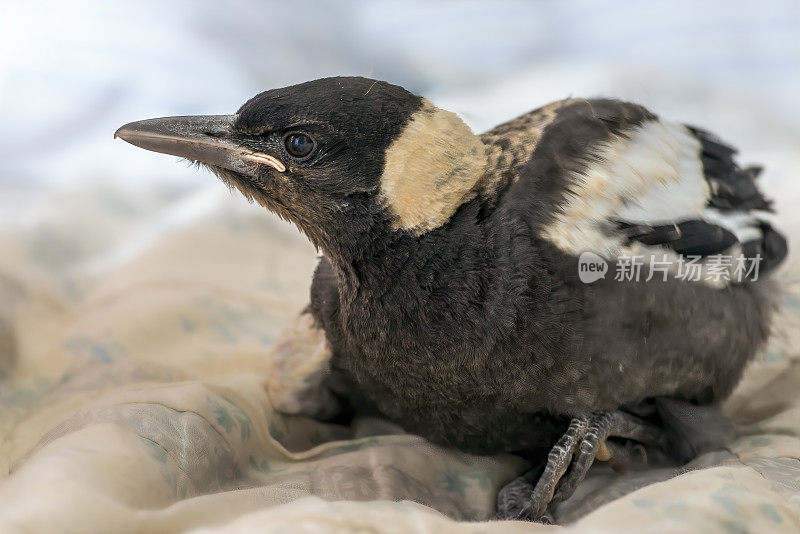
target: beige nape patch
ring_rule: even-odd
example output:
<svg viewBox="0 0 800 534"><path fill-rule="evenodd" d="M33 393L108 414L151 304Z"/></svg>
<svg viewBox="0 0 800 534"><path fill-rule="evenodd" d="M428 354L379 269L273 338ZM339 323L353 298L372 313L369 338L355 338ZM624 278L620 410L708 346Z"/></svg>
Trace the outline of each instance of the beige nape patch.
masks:
<svg viewBox="0 0 800 534"><path fill-rule="evenodd" d="M459 207L476 196L487 167L487 147L456 114L439 109L426 100L422 108L413 117L402 133L387 150L381 185L382 198L394 217L395 228L410 230L420 235L446 223Z"/></svg>
<svg viewBox="0 0 800 534"><path fill-rule="evenodd" d="M310 313L303 313L288 327L282 332L268 356L269 362L269 373L266 379L266 391L273 405L278 411L290 414L299 414L317 417L328 417L334 415L338 409L338 402L326 383L330 373L330 361L332 354L323 330L316 326Z"/></svg>

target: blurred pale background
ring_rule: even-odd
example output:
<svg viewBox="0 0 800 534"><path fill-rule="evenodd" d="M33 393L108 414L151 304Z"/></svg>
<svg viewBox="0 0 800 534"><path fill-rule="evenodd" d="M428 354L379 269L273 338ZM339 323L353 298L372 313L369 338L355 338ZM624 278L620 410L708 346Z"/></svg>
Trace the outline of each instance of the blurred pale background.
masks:
<svg viewBox="0 0 800 534"><path fill-rule="evenodd" d="M173 158L153 155L111 139L116 127L132 120L163 115L231 112L257 91L330 75L364 75L396 82L458 112L479 131L534 107L567 96L611 96L638 101L664 116L708 127L742 150L742 161L765 163L764 186L777 198L783 224L797 227L800 215L790 209L798 197L787 185L796 181L800 158L800 3L791 0L698 2L694 1L378 2L137 1L128 3L92 1L33 2L0 0L0 224L33 226L54 213L48 200L54 191L116 191L116 196L167 194L171 200L183 201L181 220L199 217L209 202L239 203L209 176ZM143 209L153 217L175 203L159 203ZM61 201L58 210L70 212L71 201ZM125 233L119 239L135 239Z"/></svg>
<svg viewBox="0 0 800 534"><path fill-rule="evenodd" d="M258 91L328 75L366 75L399 83L458 113L478 131L550 101L570 96L611 96L640 102L663 116L707 127L741 149L741 161L764 163L763 187L777 200L778 226L792 238L800 232L800 2L792 1L305 2L137 0L129 2L0 0L0 531L49 532L135 532L176 532L199 526L251 520L251 531L233 526L215 532L264 532L268 525L295 531L300 520L333 521L342 530L446 531L433 512L400 504L329 503L308 498L277 506L310 492L340 499L415 499L458 519L491 518L498 486L520 470L513 459L480 459L423 446L412 436L357 437L386 433L385 426L345 428L280 416L266 397L262 381L276 379L268 355L279 331L308 302L308 286L316 261L313 248L288 225L233 194L209 174L175 158L140 150L112 137L117 127L132 120L176 114L231 113ZM588 531L674 530L727 531L773 532L796 525L800 481L797 395L800 298L788 291L783 299L793 314L728 407L747 426L727 456L700 459L691 468L726 460L728 467L693 471L586 516ZM573 518L654 479L610 478L600 470L563 514ZM797 279L796 256L784 272ZM472 527L452 523L452 533Z"/></svg>

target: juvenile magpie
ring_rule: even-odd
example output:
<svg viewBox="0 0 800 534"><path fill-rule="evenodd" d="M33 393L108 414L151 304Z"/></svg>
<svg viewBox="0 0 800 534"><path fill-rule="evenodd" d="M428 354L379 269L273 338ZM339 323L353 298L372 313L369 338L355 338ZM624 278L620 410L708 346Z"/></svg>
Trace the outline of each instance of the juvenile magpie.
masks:
<svg viewBox="0 0 800 534"><path fill-rule="evenodd" d="M233 115L170 117L133 122L118 129L116 136L148 150L175 155L204 164L230 186L297 226L323 254L312 281L310 304L294 331L297 343L283 342L283 365L329 369L330 374L303 379L329 382L337 394L363 398L389 419L433 442L477 454L508 452L539 454L543 465L511 482L497 496L500 517L537 519L572 493L594 460L624 455L624 442L669 448L667 428L693 407L717 404L732 391L747 364L769 336L775 294L768 275L786 255L786 241L766 220L771 205L755 185L760 168L741 168L734 160L735 150L707 131L661 119L640 105L607 99L567 99L544 106L476 136L459 117L394 84L357 77L332 77L263 92L250 99ZM581 256L589 252L605 275L594 281L581 280ZM667 265L653 276L632 276L624 269L637 259L644 268ZM304 397L281 400L286 412L312 412ZM731 269L720 271L720 259L731 256L744 266L737 279ZM691 455L693 445L679 442L672 447ZM329 416L336 400L331 394L323 414ZM698 268L694 276L684 276L689 264Z"/></svg>

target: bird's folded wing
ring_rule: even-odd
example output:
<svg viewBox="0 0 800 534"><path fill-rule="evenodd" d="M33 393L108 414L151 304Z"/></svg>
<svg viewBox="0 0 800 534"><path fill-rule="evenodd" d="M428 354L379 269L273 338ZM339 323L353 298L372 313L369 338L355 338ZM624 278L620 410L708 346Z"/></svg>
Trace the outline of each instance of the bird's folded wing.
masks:
<svg viewBox="0 0 800 534"><path fill-rule="evenodd" d="M638 106L611 100L577 100L566 102L543 132L540 144L551 144L549 151L536 149L532 157L563 158L558 166L563 192L552 220L543 227L542 235L564 251L577 255L590 250L612 261L624 255L661 255L706 257L725 254L748 258L759 257L762 272L777 265L786 254L786 240L766 221L771 204L760 192L755 181L760 171L757 167L741 168L734 160L735 150L708 132L681 124L662 120Z"/></svg>

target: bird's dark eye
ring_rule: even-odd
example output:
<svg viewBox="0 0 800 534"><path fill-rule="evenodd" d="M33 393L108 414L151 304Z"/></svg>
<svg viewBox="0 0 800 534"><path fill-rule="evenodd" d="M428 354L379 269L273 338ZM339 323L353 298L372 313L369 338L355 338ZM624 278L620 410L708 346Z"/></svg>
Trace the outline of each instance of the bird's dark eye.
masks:
<svg viewBox="0 0 800 534"><path fill-rule="evenodd" d="M306 134L300 133L290 133L284 137L284 144L287 151L290 155L296 158L302 158L308 156L313 150L315 146L314 140Z"/></svg>

